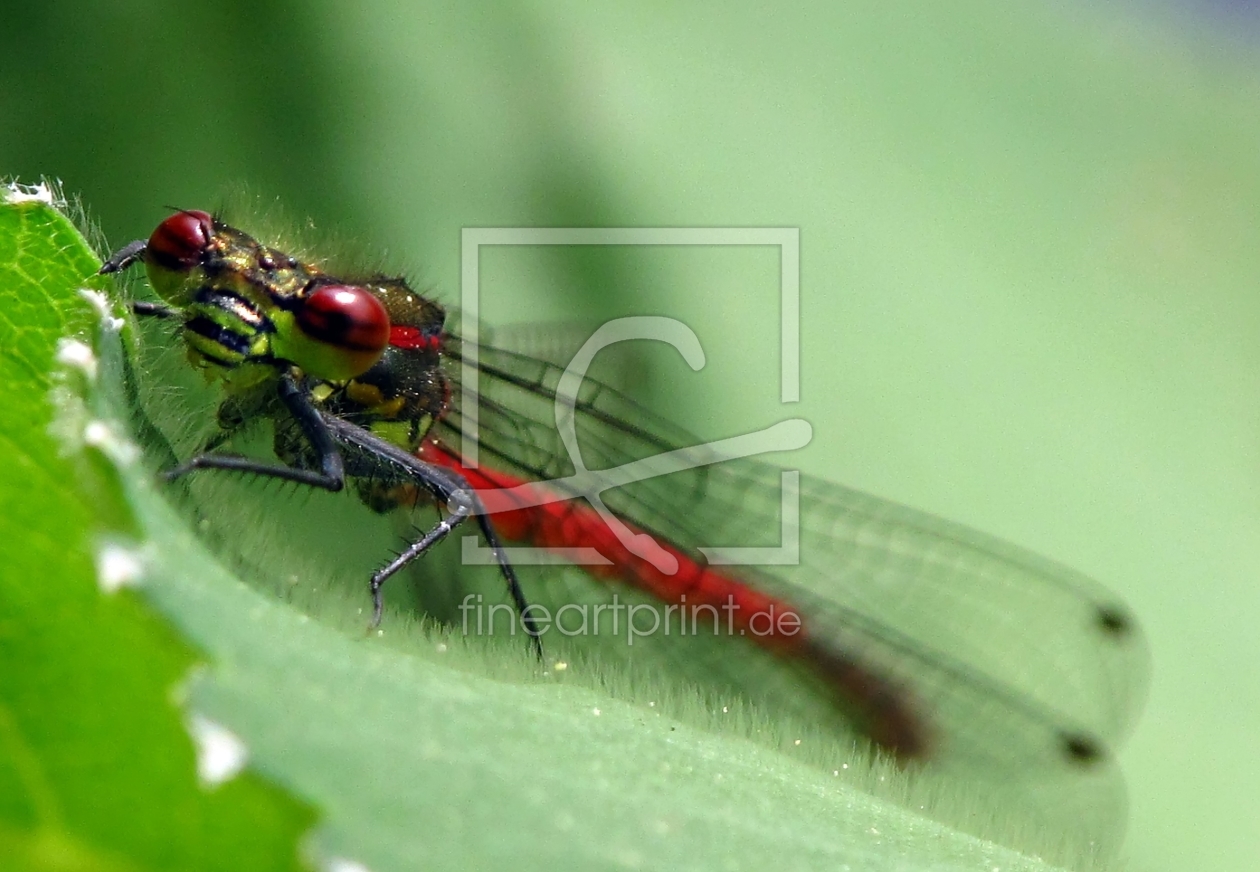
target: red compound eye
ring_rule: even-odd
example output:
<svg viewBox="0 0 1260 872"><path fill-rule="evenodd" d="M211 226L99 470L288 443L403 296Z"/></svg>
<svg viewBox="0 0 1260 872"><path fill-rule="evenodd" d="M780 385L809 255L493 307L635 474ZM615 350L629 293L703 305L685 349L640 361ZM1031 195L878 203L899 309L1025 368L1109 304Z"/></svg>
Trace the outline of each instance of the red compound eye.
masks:
<svg viewBox="0 0 1260 872"><path fill-rule="evenodd" d="M189 271L199 263L214 233L213 217L209 214L198 210L188 210L179 212L165 219L154 231L147 243L147 254L167 269Z"/></svg>
<svg viewBox="0 0 1260 872"><path fill-rule="evenodd" d="M361 286L331 284L321 286L312 291L295 314L297 325L308 337L354 355L370 355L373 361L383 352L389 341L390 321L386 310L378 298Z"/></svg>

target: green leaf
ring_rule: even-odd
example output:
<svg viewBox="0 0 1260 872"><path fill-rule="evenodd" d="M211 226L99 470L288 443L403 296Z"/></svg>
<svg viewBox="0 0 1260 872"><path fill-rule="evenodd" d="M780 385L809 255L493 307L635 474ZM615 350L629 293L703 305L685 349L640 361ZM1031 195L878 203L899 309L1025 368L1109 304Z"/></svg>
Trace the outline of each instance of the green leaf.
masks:
<svg viewBox="0 0 1260 872"><path fill-rule="evenodd" d="M1009 820L977 821L984 804L945 782L915 787L900 772L872 765L843 741L802 732L774 713L717 714L698 693L662 672L637 690L626 677L581 663L540 673L520 640L463 639L391 613L381 635L365 637L366 574L349 568L359 559L375 560L394 535L350 500L322 494L307 496L222 476L200 476L185 488L160 484L153 471L199 442L198 422L214 421L201 378L182 362L178 341L163 344L161 323L136 332L110 315L98 324L95 343L97 375L82 391L86 408L76 413L73 391L61 399L60 430L72 436L93 422L93 444L54 466L40 485L21 489L6 509L21 515L23 493L60 491L78 514L80 535L110 517L114 471L136 528L134 554L143 567L141 591L208 663L184 685L188 707L243 739L255 770L318 807L322 821L311 848L326 864L343 857L378 871L418 868L756 868L1045 869L1043 862L951 829L907 809L928 809L1049 852L1055 837L1017 832ZM21 293L42 313L47 286L64 287L61 307L87 325L90 311L74 290L99 265L65 220L43 204L13 206L16 275L45 273L59 256L71 258L59 279L30 281ZM129 614L166 646L142 659L158 676L150 706L167 714L183 753L150 754L189 780L193 757L165 700L187 660L186 651L140 614ZM29 594L21 632L63 643L79 632L37 633L47 592L28 583L66 540L36 524L71 516L61 510L31 512L24 538L45 537L47 548L7 585ZM138 711L135 692L93 679L93 712ZM190 822L152 836L173 857L194 845L207 857L208 838ZM265 822L268 814L248 801L258 782L237 778L209 796ZM85 545L80 596L92 614L135 607L126 596L102 597L93 587ZM34 375L51 371L54 339L73 327L66 314L51 322L40 355L29 354ZM36 432L46 441L48 375L28 393ZM96 722L83 741L93 750L117 754L119 746ZM105 456L116 467L85 483L83 467ZM92 673L86 666L76 675L45 677L40 687L60 687ZM126 646L115 642L88 664L111 663ZM1059 846L1057 856L1085 862L1080 848ZM660 707L629 704L626 699L661 700ZM82 694L68 693L76 720ZM259 838L284 828L257 824ZM265 868L261 859L234 868Z"/></svg>
<svg viewBox="0 0 1260 872"><path fill-rule="evenodd" d="M208 792L197 784L193 747L171 696L194 664L194 653L131 594L102 595L93 564L103 532L129 525L111 470L89 451L67 456L52 435L55 356L58 341L93 327L96 318L78 288L100 286L93 275L100 263L69 220L40 199L0 204L0 378L6 387L0 442L7 471L0 480L0 515L5 533L0 539L0 853L6 869L192 870L298 869L297 840L313 819L308 810L254 776L238 777ZM72 405L72 394L61 385L60 401Z"/></svg>

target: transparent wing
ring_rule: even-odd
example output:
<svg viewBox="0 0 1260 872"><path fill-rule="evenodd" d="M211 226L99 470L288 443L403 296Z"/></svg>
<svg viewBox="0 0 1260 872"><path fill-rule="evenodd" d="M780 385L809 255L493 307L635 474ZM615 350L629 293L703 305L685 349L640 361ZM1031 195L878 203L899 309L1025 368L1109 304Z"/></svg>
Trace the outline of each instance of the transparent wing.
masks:
<svg viewBox="0 0 1260 872"><path fill-rule="evenodd" d="M842 486L801 476L799 488L799 561L798 565L729 567L734 576L799 608L827 656L851 657L907 695L927 723L936 759L982 761L1015 771L1102 763L1132 726L1144 701L1148 655L1141 633L1122 606L1103 587L1080 573L969 528ZM586 380L577 394L574 422L583 463L595 471L694 445L696 468L632 483L603 493L607 506L620 517L703 560L699 547L777 547L783 536L782 468L750 458L717 462L693 436L602 384ZM472 350L452 336L447 351L451 375L458 380L462 363L475 359L479 463L531 479L554 480L576 471L557 430L555 400L562 367L484 345ZM439 435L456 451L470 422L461 385L455 385L452 410L439 426Z"/></svg>

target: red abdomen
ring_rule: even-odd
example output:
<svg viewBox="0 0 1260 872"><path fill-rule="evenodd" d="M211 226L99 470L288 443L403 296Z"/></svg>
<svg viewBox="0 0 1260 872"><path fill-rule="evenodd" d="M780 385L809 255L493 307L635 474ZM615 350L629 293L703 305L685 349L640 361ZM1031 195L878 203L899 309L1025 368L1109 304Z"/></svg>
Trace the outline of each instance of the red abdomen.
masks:
<svg viewBox="0 0 1260 872"><path fill-rule="evenodd" d="M653 536L657 546L676 561L677 571L669 573L630 550L589 504L580 499L546 501L538 498L549 494L545 485L491 469L465 467L459 457L431 439L418 451L421 460L458 472L478 494L496 531L503 539L553 551L583 547L598 551L608 562L581 567L594 577L617 580L684 609L683 620L747 638L783 657L802 663L823 679L835 695L841 708L873 742L903 760L925 757L929 750L928 730L905 692L898 685L866 667L849 653L813 635L808 617L787 601L761 592L727 571L699 563L695 558L658 536ZM627 524L632 535L644 532ZM529 500L521 499L521 492L532 492Z"/></svg>

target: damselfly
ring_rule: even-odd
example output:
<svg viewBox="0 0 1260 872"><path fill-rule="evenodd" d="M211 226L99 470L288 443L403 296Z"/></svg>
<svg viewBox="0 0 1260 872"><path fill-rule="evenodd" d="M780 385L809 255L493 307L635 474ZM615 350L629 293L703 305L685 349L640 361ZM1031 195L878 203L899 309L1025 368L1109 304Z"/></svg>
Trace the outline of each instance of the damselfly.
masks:
<svg viewBox="0 0 1260 872"><path fill-rule="evenodd" d="M382 618L381 588L391 576L463 525L477 527L537 648L538 628L518 576L503 542L525 543L561 555L595 554L582 568L592 577L628 585L680 610L673 617L719 614L733 645L757 644L791 665L861 733L903 762L967 756L1011 768L1097 766L1132 724L1143 700L1146 647L1132 619L1105 589L1076 572L975 531L835 484L800 477L797 484L799 561L789 565L736 566L715 562L701 549L709 543L748 543L784 526L783 470L754 459L720 459L685 432L607 386L592 382L561 389L566 370L552 362L462 340L448 325L443 308L391 275L337 276L263 243L206 212L187 210L168 216L149 237L118 250L100 270L112 274L142 261L161 303L134 303L136 315L177 322L192 362L224 383L216 436L166 477L213 469L271 477L336 492L350 482L365 503L380 513L425 502L439 508L439 520L370 579L374 624ZM667 474L640 478L602 492L599 506L574 481L574 440L587 469L612 471L658 455L683 459ZM222 451L245 425L260 418L276 421L275 461ZM475 467L460 453L465 437L475 438L480 461ZM462 391L458 376L467 366L478 378L477 391Z"/></svg>

